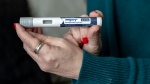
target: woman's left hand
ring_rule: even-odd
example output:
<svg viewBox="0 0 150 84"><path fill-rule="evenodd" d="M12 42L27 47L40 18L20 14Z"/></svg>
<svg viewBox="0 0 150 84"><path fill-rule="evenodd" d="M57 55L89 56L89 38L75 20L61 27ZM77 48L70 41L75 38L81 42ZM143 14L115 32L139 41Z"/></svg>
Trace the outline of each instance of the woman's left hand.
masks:
<svg viewBox="0 0 150 84"><path fill-rule="evenodd" d="M49 36L45 36L41 34L40 33L43 33L39 31L39 32L37 30L35 34L34 32L36 31L31 32L32 31L28 29L28 31L24 28L18 24L16 24L16 30L19 37L22 41L23 42L23 46L26 51L36 62L43 71L52 73L65 77L76 79L78 79L79 73L81 66L82 62L83 54L82 50L76 45L62 38L58 38ZM35 52L35 50L40 43L41 42L45 43L43 44L45 45L41 46L41 49L39 49L39 52Z"/></svg>
<svg viewBox="0 0 150 84"><path fill-rule="evenodd" d="M64 36L65 39L75 44L76 45L80 46L82 49L87 51L90 52L90 53L95 55L99 55L102 47L101 32L100 34L101 30L101 27L97 25L94 25L90 27L71 27L70 29ZM85 15L80 16L83 17L102 17L103 19L103 13L101 11L97 10L96 11L92 11L89 15L90 16L83 14Z"/></svg>

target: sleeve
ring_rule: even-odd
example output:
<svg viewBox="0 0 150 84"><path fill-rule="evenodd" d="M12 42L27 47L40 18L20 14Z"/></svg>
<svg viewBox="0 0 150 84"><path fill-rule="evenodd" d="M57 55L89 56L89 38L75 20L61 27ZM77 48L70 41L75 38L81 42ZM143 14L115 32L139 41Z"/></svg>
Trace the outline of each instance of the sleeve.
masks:
<svg viewBox="0 0 150 84"><path fill-rule="evenodd" d="M75 84L136 84L150 84L150 59L135 59L131 57L125 58L106 57L100 57L94 56L86 51L84 51L84 53L82 65L79 76L78 80L74 80L73 78L72 83Z"/></svg>

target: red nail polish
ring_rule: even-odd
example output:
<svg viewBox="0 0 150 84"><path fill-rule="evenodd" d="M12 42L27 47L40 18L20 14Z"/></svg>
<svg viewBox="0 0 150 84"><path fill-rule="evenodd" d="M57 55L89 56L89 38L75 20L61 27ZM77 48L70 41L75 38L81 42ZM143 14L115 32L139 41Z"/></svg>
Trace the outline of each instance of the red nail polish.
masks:
<svg viewBox="0 0 150 84"><path fill-rule="evenodd" d="M14 23L14 29L16 29L16 23Z"/></svg>
<svg viewBox="0 0 150 84"><path fill-rule="evenodd" d="M83 43L86 44L88 43L88 38L87 37L83 37L82 40Z"/></svg>
<svg viewBox="0 0 150 84"><path fill-rule="evenodd" d="M80 48L84 47L83 46L83 42L80 42L79 45Z"/></svg>

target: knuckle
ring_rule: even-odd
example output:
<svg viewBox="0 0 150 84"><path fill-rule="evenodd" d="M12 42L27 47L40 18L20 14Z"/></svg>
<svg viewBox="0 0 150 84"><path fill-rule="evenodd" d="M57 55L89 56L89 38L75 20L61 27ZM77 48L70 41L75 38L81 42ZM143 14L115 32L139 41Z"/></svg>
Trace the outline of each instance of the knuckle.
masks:
<svg viewBox="0 0 150 84"><path fill-rule="evenodd" d="M70 38L71 40L71 36L72 35L68 34L64 37L69 40Z"/></svg>
<svg viewBox="0 0 150 84"><path fill-rule="evenodd" d="M44 56L43 58L45 63L48 64L54 63L57 59L55 58L57 57L51 56Z"/></svg>
<svg viewBox="0 0 150 84"><path fill-rule="evenodd" d="M29 41L27 45L27 46L31 47L33 45L37 46L39 44L39 40L35 39L34 38L34 43L33 40L29 40Z"/></svg>
<svg viewBox="0 0 150 84"><path fill-rule="evenodd" d="M43 63L40 67L41 70L45 72L49 72L50 70L54 70L53 69L58 67L58 65L55 59L56 58L44 58ZM52 65L52 66L51 67L51 65Z"/></svg>

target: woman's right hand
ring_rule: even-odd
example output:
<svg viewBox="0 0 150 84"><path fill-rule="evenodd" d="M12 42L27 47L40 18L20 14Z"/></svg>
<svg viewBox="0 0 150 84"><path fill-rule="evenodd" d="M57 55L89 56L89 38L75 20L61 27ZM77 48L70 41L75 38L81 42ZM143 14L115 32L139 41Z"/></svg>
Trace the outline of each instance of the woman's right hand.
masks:
<svg viewBox="0 0 150 84"><path fill-rule="evenodd" d="M76 45L80 46L83 49L91 53L91 54L98 55L99 55L102 47L101 35L100 31L101 29L102 28L97 25L93 25L95 26L87 27L78 27L74 28L76 27L70 28L70 29L64 36L64 38L68 40L69 41L70 41ZM90 17L102 17L103 19L103 16L102 12L98 11L97 9L96 11L92 11L89 16ZM88 17L87 15L83 15L80 17Z"/></svg>

